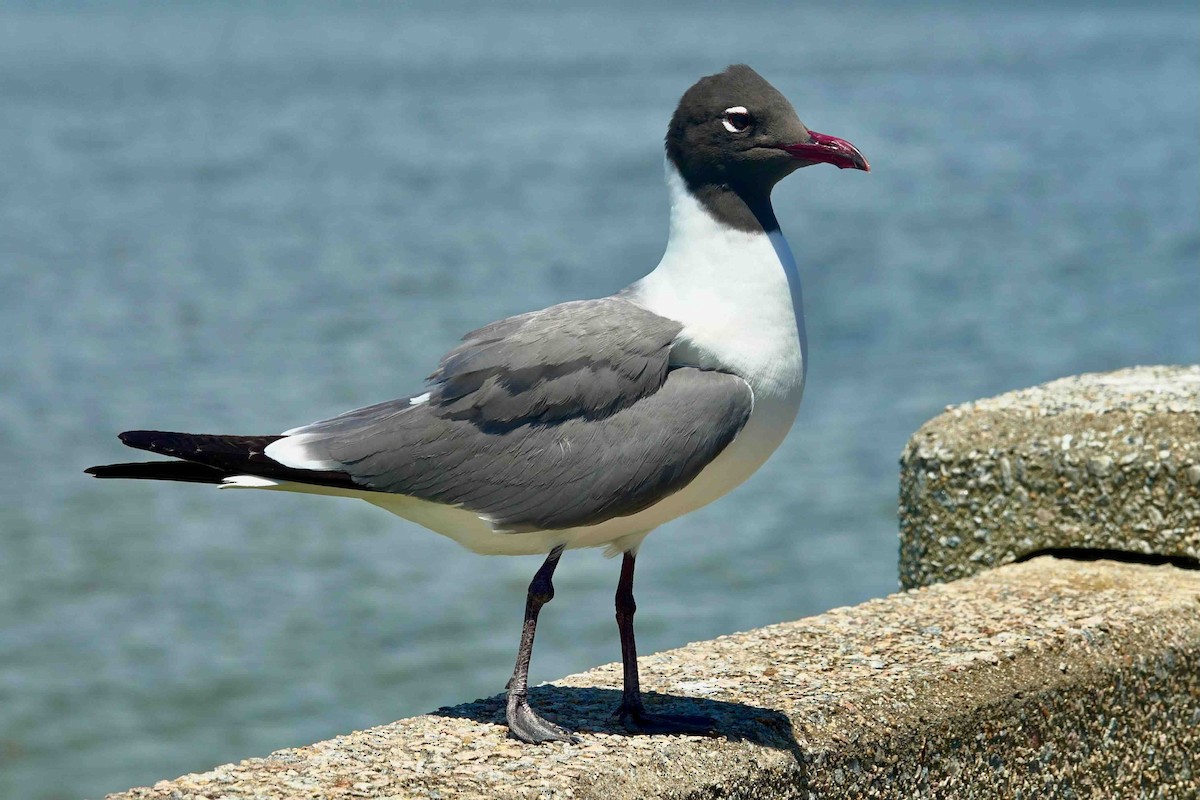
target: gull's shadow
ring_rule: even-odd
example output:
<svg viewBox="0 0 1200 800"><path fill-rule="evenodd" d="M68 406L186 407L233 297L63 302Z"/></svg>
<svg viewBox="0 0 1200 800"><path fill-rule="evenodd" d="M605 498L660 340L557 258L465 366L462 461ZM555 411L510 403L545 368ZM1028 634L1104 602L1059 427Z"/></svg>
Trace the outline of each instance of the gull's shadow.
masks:
<svg viewBox="0 0 1200 800"><path fill-rule="evenodd" d="M650 692L642 693L648 711L655 713L699 715L715 719L715 727L711 736L738 741L744 741L791 752L798 763L803 763L802 751L796 740L791 723L786 715L776 710L739 703ZM626 736L643 735L628 732L612 714L621 701L621 691L612 689L548 685L530 688L530 703L537 712L567 729L583 734L598 733ZM497 695L456 706L437 709L431 715L505 725L505 695Z"/></svg>

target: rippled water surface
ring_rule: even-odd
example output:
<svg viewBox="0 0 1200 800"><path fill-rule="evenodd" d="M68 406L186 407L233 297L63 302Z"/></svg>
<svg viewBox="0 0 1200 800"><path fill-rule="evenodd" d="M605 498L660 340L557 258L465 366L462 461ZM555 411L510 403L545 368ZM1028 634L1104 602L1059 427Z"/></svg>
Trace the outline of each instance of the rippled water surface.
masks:
<svg viewBox="0 0 1200 800"><path fill-rule="evenodd" d="M789 96L811 127L855 141L876 168L870 175L815 166L781 185L775 204L804 276L812 363L798 428L766 468L735 494L652 535L639 560L640 641L645 652L861 601L894 589L896 460L907 435L945 405L1074 373L1145 363L1197 362L1200 342L1200 11L1193 5L1094 9L1091 4L1019 4L1001 12L942 2L911 7L560 3L550 7L431 3L366 6L4 5L0 12L0 797L40 799L86 797L313 740L501 690L511 668L525 587L538 559L486 559L361 503L159 484L99 483L80 474L87 465L128 458L113 434L138 427L263 434L413 390L463 331L510 313L618 290L656 264L666 236L661 140L674 101L695 78L737 60L751 63ZM617 566L591 551L567 554L540 635L533 679L552 678L619 657L610 604Z"/></svg>

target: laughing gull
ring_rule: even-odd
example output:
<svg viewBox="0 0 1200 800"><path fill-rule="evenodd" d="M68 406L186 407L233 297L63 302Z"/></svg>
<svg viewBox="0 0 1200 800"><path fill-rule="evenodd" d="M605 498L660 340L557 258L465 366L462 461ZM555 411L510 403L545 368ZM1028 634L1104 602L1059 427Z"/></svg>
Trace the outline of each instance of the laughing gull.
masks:
<svg viewBox="0 0 1200 800"><path fill-rule="evenodd" d="M617 715L628 730L649 733L708 733L713 722L703 717L647 713L641 699L633 624L635 554L653 528L722 497L756 471L786 437L800 406L807 360L799 274L769 201L774 184L800 167L821 163L870 171L864 156L846 140L808 130L781 94L748 66L736 65L700 80L681 97L665 139L671 234L661 261L647 276L610 297L565 303L496 322L467 334L440 362L423 393L359 409L275 435L250 436L131 431L119 434L123 444L181 460L97 466L86 471L98 477L169 480L361 498L484 554L548 554L530 584L516 666L507 687L506 715L511 734L525 742L577 741L570 732L534 713L527 700L528 670L539 611L553 596L552 575L565 549L602 546L623 556L615 602L624 668L624 691Z"/></svg>

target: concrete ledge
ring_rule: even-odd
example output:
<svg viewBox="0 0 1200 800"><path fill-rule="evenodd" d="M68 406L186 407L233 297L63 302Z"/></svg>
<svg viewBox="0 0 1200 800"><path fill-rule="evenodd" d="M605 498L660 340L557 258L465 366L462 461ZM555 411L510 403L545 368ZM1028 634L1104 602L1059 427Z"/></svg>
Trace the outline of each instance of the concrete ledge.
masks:
<svg viewBox="0 0 1200 800"><path fill-rule="evenodd" d="M1043 550L1070 548L1121 551L1200 560L1200 367L1143 367L1067 378L1036 387L954 407L929 422L912 437L901 459L900 518L900 585L909 587L965 577Z"/></svg>
<svg viewBox="0 0 1200 800"><path fill-rule="evenodd" d="M255 798L792 798L1197 797L1200 784L1200 573L1171 567L1037 558L961 581L914 590L810 618L696 644L643 659L643 679L655 705L677 711L708 714L720 720L718 738L624 736L608 719L620 686L620 667L611 664L533 691L540 709L585 733L581 745L527 746L506 738L500 698L496 697L109 797L114 798Z"/></svg>

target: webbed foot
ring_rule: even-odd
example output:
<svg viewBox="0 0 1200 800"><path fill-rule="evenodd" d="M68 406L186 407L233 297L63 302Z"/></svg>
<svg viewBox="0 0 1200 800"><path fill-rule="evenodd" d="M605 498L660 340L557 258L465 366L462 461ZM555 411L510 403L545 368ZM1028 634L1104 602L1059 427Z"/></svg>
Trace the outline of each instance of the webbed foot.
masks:
<svg viewBox="0 0 1200 800"><path fill-rule="evenodd" d="M510 696L506 709L506 716L510 732L516 738L527 743L538 743L560 741L571 743L579 743L579 738L569 731L543 718L533 711L526 698Z"/></svg>

